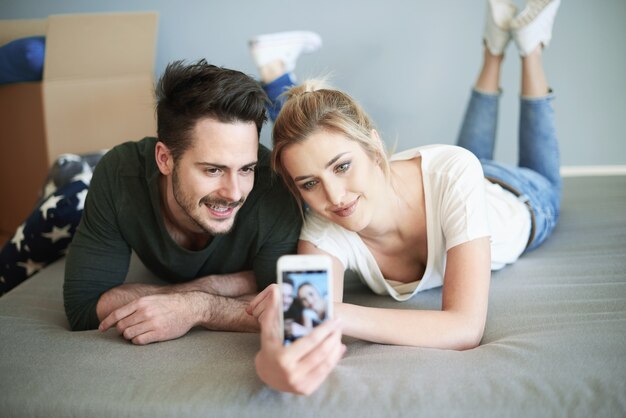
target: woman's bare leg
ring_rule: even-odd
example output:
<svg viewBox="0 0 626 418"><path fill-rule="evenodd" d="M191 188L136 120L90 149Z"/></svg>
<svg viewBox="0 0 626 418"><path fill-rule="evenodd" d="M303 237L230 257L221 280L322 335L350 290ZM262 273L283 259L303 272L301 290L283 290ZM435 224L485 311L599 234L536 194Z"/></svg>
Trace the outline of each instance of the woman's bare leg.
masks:
<svg viewBox="0 0 626 418"><path fill-rule="evenodd" d="M484 52L483 64L477 80L475 86L476 89L482 92L489 93L498 93L500 90L500 76L501 68L504 57L504 55L493 55L486 46Z"/></svg>
<svg viewBox="0 0 626 418"><path fill-rule="evenodd" d="M548 85L542 62L542 56L543 50L541 46L539 46L530 53L521 59L522 78L521 79L521 95L528 98L545 96L549 91Z"/></svg>

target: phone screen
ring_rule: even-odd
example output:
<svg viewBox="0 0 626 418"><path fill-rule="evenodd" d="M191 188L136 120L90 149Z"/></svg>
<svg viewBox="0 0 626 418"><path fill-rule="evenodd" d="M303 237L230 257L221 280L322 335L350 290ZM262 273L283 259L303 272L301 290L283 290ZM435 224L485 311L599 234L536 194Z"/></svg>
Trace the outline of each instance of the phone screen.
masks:
<svg viewBox="0 0 626 418"><path fill-rule="evenodd" d="M329 271L325 269L313 269L303 270L297 269L283 270L280 284L282 295L284 343L287 345L299 338L311 332L314 328L330 318L331 303L329 296Z"/></svg>

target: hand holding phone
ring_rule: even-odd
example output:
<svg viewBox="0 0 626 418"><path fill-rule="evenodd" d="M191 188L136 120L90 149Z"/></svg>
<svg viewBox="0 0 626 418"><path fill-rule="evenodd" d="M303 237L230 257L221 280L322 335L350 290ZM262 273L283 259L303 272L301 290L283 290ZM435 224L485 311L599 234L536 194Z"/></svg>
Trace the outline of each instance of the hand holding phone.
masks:
<svg viewBox="0 0 626 418"><path fill-rule="evenodd" d="M279 329L279 320L282 315L282 297L280 289L276 283L268 287L258 294L248 307L247 312L258 320L261 327L261 347L255 358L255 369L260 379L269 386L280 391L306 395L313 393L325 380L339 362L346 350L341 341L341 328L337 320L327 321L317 327L308 335L287 346L283 344L283 337Z"/></svg>
<svg viewBox="0 0 626 418"><path fill-rule="evenodd" d="M337 364L347 349L341 342L341 328L338 322L329 320L332 314L332 298L330 292L331 262L329 257L317 258L310 256L285 256L278 261L278 284L271 285L258 294L250 303L247 312L258 320L261 327L261 350L256 354L255 367L258 375L262 381L276 390L304 395L311 394L321 385ZM306 312L300 317L291 308L295 302L315 312ZM325 302L325 306L319 302L313 291L313 287ZM292 289L283 293L280 287L289 285L293 281ZM305 335L312 332L307 336L290 345L291 340ZM309 320L312 327L308 329L305 321ZM323 325L315 326L318 318ZM301 286L308 282L316 286ZM303 318L301 323L297 322L298 318ZM302 291L298 294L300 286Z"/></svg>

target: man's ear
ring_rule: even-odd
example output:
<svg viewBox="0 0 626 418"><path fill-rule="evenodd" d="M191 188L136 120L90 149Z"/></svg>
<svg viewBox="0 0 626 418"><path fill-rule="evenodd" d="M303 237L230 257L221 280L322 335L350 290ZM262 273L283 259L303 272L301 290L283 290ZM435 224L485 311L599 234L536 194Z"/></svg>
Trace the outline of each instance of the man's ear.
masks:
<svg viewBox="0 0 626 418"><path fill-rule="evenodd" d="M164 175L169 175L172 173L174 166L174 161L171 152L167 146L161 141L157 141L155 148L155 159L160 172Z"/></svg>

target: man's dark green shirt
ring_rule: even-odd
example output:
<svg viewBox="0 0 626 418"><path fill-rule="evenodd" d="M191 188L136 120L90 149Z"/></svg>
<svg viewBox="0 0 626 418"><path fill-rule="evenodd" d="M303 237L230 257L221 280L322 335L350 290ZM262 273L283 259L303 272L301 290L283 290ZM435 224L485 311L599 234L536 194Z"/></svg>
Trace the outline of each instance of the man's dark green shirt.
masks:
<svg viewBox="0 0 626 418"><path fill-rule="evenodd" d="M282 255L295 252L302 221L297 205L280 179L272 174L269 164L269 150L260 144L253 188L237 216L233 229L227 234L214 237L206 248L198 251L187 250L176 243L166 230L160 207L159 172L155 159L156 138L145 138L140 141L121 144L108 152L97 165L89 189L82 218L69 250L66 263L64 290L65 308L72 330L96 329L99 323L96 313L96 305L101 295L108 290L123 283L127 275L132 250L136 253L146 267L159 278L172 283L186 282L209 274L223 274L254 270L260 290L276 280L276 260Z"/></svg>

